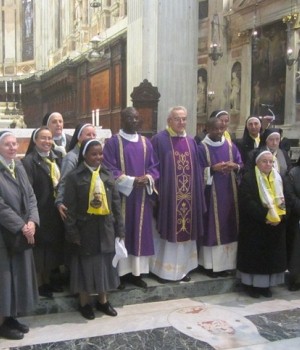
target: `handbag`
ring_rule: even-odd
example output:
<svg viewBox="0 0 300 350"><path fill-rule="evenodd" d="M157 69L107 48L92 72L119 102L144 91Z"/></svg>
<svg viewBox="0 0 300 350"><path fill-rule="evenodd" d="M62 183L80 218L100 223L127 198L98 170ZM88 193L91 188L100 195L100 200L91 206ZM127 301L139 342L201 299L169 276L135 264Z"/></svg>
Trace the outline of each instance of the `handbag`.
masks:
<svg viewBox="0 0 300 350"><path fill-rule="evenodd" d="M23 234L22 231L18 231L17 233L13 233L1 225L0 226L0 233L2 236L8 252L11 256L12 255L24 252L24 251L33 247L33 245L29 244L26 238Z"/></svg>

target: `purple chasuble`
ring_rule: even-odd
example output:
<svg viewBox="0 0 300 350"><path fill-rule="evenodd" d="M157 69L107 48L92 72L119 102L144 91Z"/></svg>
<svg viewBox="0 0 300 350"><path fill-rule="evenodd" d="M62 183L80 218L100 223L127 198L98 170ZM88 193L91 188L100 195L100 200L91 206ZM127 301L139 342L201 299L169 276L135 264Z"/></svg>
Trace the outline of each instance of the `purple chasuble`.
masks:
<svg viewBox="0 0 300 350"><path fill-rule="evenodd" d="M165 130L152 137L152 141L153 147L159 160L160 176L158 183L159 193L158 231L161 237L171 242L184 242L197 239L202 233L202 219L204 202L202 189L203 185L201 173L199 167L197 156L197 149L195 141L189 137L171 137L168 132Z"/></svg>
<svg viewBox="0 0 300 350"><path fill-rule="evenodd" d="M140 136L138 142L132 142L120 137L122 143L120 147L118 134L107 141L103 150L104 159L103 164L112 171L115 179L117 179L125 175L130 176L141 176L148 174L152 176L155 181L158 177L157 162L155 158L152 146L149 140ZM152 211L151 196L149 196L145 188L138 188L134 187L132 191L128 197L120 193L122 204L123 214L125 221L125 244L129 254L136 256L149 256L154 254L154 249L152 231ZM121 171L124 167L125 172Z"/></svg>
<svg viewBox="0 0 300 350"><path fill-rule="evenodd" d="M213 246L231 243L237 241L239 216L238 211L237 186L236 176L233 170L230 174L225 174L218 172L213 172L213 178L212 185L206 185L205 190L205 196L207 211L204 217L204 235L202 245L207 246ZM226 139L224 144L219 146L212 146L201 142L198 147L199 153L200 163L203 173L205 168L221 162L226 162L230 160L242 166L242 162L240 154L234 143L230 145Z"/></svg>

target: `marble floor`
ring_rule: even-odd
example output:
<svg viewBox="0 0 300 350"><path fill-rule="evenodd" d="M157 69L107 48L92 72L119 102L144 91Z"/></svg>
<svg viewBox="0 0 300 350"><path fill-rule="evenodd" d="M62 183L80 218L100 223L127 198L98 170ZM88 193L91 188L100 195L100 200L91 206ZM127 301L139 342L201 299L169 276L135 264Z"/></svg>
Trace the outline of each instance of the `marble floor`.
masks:
<svg viewBox="0 0 300 350"><path fill-rule="evenodd" d="M117 307L118 316L114 318L96 312L96 319L91 321L84 320L77 311L72 311L23 317L18 320L30 325L30 332L21 340L16 341L0 339L0 349L20 349L24 350L35 349L57 349L92 350L97 349L114 350L125 349L147 350L158 349L166 350L183 349L224 349L285 350L300 349L300 292L289 292L284 285L273 289L273 297L269 299L262 297L258 299L252 299L242 292L234 292L169 300L126 305ZM131 298L129 289L127 298Z"/></svg>

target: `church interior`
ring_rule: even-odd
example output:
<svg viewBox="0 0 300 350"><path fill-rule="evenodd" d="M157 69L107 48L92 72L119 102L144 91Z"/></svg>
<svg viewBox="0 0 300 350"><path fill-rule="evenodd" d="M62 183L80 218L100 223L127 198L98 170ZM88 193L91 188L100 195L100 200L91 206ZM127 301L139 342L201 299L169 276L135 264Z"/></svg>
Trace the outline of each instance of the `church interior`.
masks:
<svg viewBox="0 0 300 350"><path fill-rule="evenodd" d="M230 131L241 136L245 120L250 115L275 114L275 124L283 128L285 136L294 139L298 139L300 118L299 57L299 0L284 1L256 0L170 1L112 0L93 1L87 0L46 0L42 2L31 0L3 0L1 4L0 89L0 127L7 127L15 120L21 127L23 122L29 128L37 127L46 113L58 110L64 117L65 127L72 128L80 121L92 121L92 116L97 114L102 127L116 132L120 126L120 109L133 104L139 110L143 120L141 127L143 133L151 135L164 128L168 109L176 105L184 105L189 112L188 130L191 135L202 129L211 112L216 109L224 109L230 113Z"/></svg>
<svg viewBox="0 0 300 350"><path fill-rule="evenodd" d="M127 106L135 106L141 117L140 132L149 137L165 128L169 107L184 105L188 111L187 132L193 136L202 131L212 111L219 109L228 111L230 116L229 130L238 138L242 136L247 117L273 115L275 124L291 142L290 157L298 159L300 151L300 0L18 0L1 0L0 53L0 129L14 128L23 135L18 129L32 129L40 126L44 115L56 111L62 113L65 128L72 129L79 123L87 122L115 134L121 127L121 110ZM290 292L285 285L274 288L273 299L262 298L254 300L242 293L234 275L222 278L211 279L194 270L191 282L159 283L150 276L146 277L148 289L144 290L130 285L124 290L113 291L110 298L118 311L118 317L112 318L100 314L92 321L84 320L77 312L75 298L66 291L56 294L53 299L41 298L38 309L32 314L21 317L32 329L21 341L0 339L0 349L34 349L164 349L252 349L257 350L300 349L300 291Z"/></svg>

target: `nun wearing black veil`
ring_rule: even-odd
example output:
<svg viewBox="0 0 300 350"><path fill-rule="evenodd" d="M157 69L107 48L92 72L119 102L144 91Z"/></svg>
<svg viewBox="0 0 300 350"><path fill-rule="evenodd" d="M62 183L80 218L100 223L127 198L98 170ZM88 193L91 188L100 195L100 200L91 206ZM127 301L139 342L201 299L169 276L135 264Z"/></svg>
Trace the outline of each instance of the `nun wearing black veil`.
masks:
<svg viewBox="0 0 300 350"><path fill-rule="evenodd" d="M238 276L249 295L254 298L265 297L272 297L272 292L270 287L284 283L284 273L287 267L286 250L286 222L285 217L286 213L282 179L280 175L273 167L273 154L268 150L260 149L254 155L254 164L245 174L242 179L239 189L240 226L239 231L237 264Z"/></svg>

